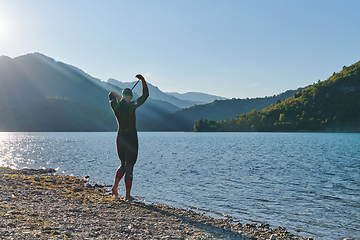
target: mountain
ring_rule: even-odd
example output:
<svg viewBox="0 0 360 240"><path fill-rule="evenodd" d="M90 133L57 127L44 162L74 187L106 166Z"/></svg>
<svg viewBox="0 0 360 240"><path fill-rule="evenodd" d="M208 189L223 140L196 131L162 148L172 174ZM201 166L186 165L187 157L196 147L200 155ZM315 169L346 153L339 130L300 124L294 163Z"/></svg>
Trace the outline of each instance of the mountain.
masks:
<svg viewBox="0 0 360 240"><path fill-rule="evenodd" d="M76 67L56 61L53 59L38 53L34 53L14 58L14 59L4 56L0 56L0 107L1 111L0 120L0 131L116 131L117 125L109 105L108 96L109 91L121 92L122 88L103 82L98 79L92 77ZM138 119L154 119L179 109L179 108L167 102L156 100L149 98L144 105L145 107L139 108L137 112Z"/></svg>
<svg viewBox="0 0 360 240"><path fill-rule="evenodd" d="M175 92L166 92L166 93L175 97L181 100L185 100L194 102L195 104L192 105L199 104L197 105L202 104L210 103L216 100L226 100L227 98L217 96L203 93L197 92L187 92L182 94Z"/></svg>
<svg viewBox="0 0 360 240"><path fill-rule="evenodd" d="M219 121L208 121L200 118L195 124L196 131L315 131L338 132L360 132L360 61L348 67L344 66L342 71L335 73L325 81L314 84L301 91L294 93L292 97L288 98L281 102L279 101L260 111L254 110L248 113L240 115L235 119L230 119Z"/></svg>
<svg viewBox="0 0 360 240"><path fill-rule="evenodd" d="M183 94L175 93L168 93L162 92L158 87L151 85L153 84L148 84L149 90L151 93L151 98L168 102L180 108L185 108L193 106L197 104L202 104L209 103L217 99L226 99L221 97L211 95L203 93L193 93L191 92ZM110 78L107 82L111 84L119 87L123 89L128 88L132 89L132 88L136 83L136 81L130 82L122 82L115 79ZM138 84L132 91L138 94L141 94L141 84Z"/></svg>
<svg viewBox="0 0 360 240"><path fill-rule="evenodd" d="M148 83L150 90L150 97L141 108L137 110L137 126L139 131L192 131L195 123L197 131L339 131L359 131L360 87L359 72L360 64L357 63L349 67L345 67L340 73L336 73L327 80L308 87L288 91L279 95L270 97L250 99L237 99L215 100L210 103L192 106L201 96L204 102L217 97L200 93L176 94L169 94L161 92L157 87ZM125 84L110 78L108 82L103 82L89 75L82 70L38 53L34 53L14 58L0 56L0 131L116 131L117 125L108 102L108 91L121 92L124 87L132 87L135 82ZM140 84L136 88L134 94L135 99L139 96L141 88ZM182 109L178 106L191 106Z"/></svg>
<svg viewBox="0 0 360 240"><path fill-rule="evenodd" d="M214 120L218 120L229 118L235 118L239 114L250 112L252 109L256 109L260 110L270 105L275 103L278 99L281 100L285 99L291 96L295 93L303 89L302 87L297 90L290 90L275 96L262 98L246 99L240 99L216 100L214 102L202 105L196 105L185 109L181 109L151 121L142 124L140 129L144 131L193 131L194 122L201 118Z"/></svg>
<svg viewBox="0 0 360 240"><path fill-rule="evenodd" d="M76 101L83 102L86 98L87 104L99 107L102 106L102 100L107 98L98 92L105 89L99 88L102 84L100 80L91 77L73 67L60 62L56 62L52 59L40 54L35 54L30 54L12 59L4 56L0 57L0 103L2 107L16 107L24 105L24 103L36 102L44 99L49 96L60 96L64 98L69 98Z"/></svg>

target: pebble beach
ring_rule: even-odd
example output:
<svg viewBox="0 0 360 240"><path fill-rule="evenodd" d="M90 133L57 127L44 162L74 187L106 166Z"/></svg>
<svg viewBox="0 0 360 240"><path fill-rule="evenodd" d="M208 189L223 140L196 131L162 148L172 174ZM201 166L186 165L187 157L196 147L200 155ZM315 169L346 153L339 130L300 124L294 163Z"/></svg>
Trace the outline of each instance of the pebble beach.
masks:
<svg viewBox="0 0 360 240"><path fill-rule="evenodd" d="M92 186L84 180L73 176L55 175L53 170L35 170L29 169L17 170L0 167L0 185L1 189L0 198L0 239L7 239L184 239L243 239L286 240L284 239L311 240L307 238L290 234L285 228L281 227L271 230L267 224L244 224L233 222L231 218L217 219L190 210L163 205L147 204L143 202L126 202L123 197L112 196L107 189L101 186Z"/></svg>

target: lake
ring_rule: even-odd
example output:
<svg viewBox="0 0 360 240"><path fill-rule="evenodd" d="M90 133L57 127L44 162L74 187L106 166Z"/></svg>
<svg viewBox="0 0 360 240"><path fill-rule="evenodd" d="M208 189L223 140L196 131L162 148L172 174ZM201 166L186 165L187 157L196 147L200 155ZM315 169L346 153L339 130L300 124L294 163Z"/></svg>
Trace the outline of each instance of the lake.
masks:
<svg viewBox="0 0 360 240"><path fill-rule="evenodd" d="M132 194L149 203L163 204L191 209L216 217L232 216L234 220L242 223L263 222L269 223L272 228L280 226L286 227L289 232L296 233L294 229L300 229L299 235L319 239L342 239L346 237L360 238L360 134L342 133L195 133L173 132L139 132L139 157L134 169L134 178ZM111 185L117 168L120 162L116 154L115 144L116 133L0 133L0 165L16 168L56 168L58 173L82 177L89 176L92 183ZM120 195L124 195L124 185L122 180L119 191Z"/></svg>

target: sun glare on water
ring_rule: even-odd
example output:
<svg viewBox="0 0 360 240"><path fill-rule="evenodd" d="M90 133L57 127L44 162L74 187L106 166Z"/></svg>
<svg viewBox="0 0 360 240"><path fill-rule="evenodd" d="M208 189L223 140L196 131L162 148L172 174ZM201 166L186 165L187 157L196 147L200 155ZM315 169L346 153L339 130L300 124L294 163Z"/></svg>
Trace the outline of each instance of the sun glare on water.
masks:
<svg viewBox="0 0 360 240"><path fill-rule="evenodd" d="M10 134L5 132L0 132L0 166L3 167L11 167L9 163L8 158L10 157L9 154L11 155L8 150L7 147L7 145L9 141Z"/></svg>
<svg viewBox="0 0 360 240"><path fill-rule="evenodd" d="M30 160L26 159L24 159L24 153L28 152L27 146L22 144L24 141L24 134L19 133L7 132L0 132L0 167L4 167L17 168L19 167L19 164L24 163L24 161L28 162L32 162Z"/></svg>

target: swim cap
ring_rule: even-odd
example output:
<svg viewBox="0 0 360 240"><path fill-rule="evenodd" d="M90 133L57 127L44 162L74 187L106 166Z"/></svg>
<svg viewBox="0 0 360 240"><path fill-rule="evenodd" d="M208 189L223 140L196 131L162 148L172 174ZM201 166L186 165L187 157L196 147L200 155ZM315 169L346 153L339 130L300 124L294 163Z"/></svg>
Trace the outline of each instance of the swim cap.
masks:
<svg viewBox="0 0 360 240"><path fill-rule="evenodd" d="M129 88L125 88L124 90L123 88L122 95L125 96L130 96L128 95L133 96L132 92Z"/></svg>

